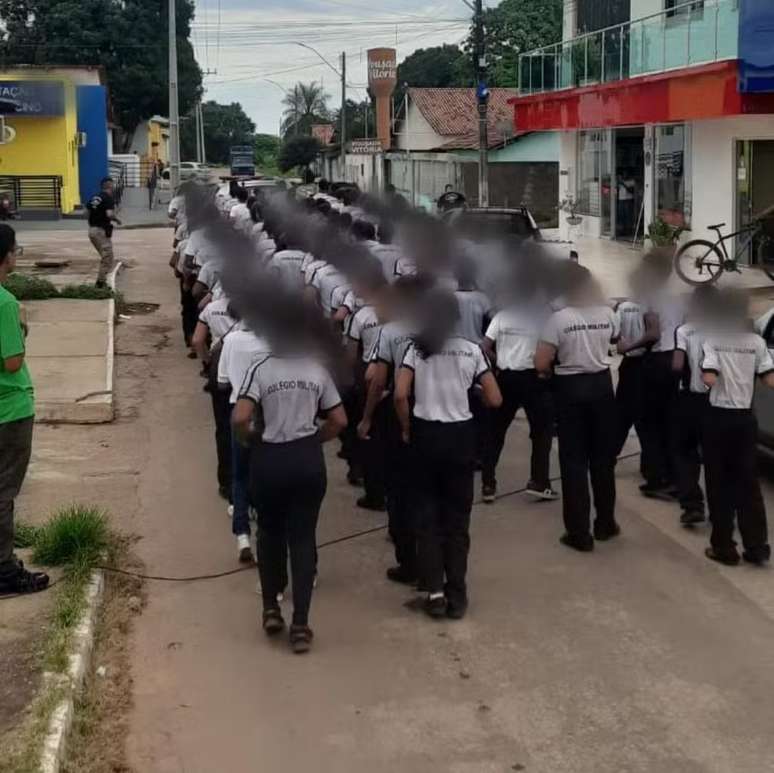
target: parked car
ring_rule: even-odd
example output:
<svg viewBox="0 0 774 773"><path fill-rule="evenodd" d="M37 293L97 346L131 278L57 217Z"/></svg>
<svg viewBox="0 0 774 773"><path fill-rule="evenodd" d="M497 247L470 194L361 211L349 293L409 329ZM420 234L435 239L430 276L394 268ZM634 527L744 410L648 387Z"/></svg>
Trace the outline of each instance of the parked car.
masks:
<svg viewBox="0 0 774 773"><path fill-rule="evenodd" d="M451 226L462 230L475 232L480 231L491 235L514 236L538 242L543 245L549 255L557 258L578 260L578 255L571 242L544 239L534 218L526 207L510 208L490 208L462 208L450 209L442 214L442 219Z"/></svg>

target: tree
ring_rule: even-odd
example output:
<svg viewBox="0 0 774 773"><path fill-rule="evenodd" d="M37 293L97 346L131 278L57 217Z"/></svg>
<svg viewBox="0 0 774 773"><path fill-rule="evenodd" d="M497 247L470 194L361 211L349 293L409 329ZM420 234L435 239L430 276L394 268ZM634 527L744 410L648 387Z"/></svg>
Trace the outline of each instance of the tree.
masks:
<svg viewBox="0 0 774 773"><path fill-rule="evenodd" d="M405 87L459 87L472 85L472 66L467 55L456 45L446 44L441 46L417 50L400 63L397 70L398 87L394 98L399 105L405 95Z"/></svg>
<svg viewBox="0 0 774 773"><path fill-rule="evenodd" d="M202 102L202 113L207 161L221 165L228 165L230 161L230 148L235 145L253 145L255 140L255 124L245 113L240 103L222 104L212 101ZM196 121L192 115L181 122L181 156L183 160L195 159L196 150Z"/></svg>
<svg viewBox="0 0 774 773"><path fill-rule="evenodd" d="M348 141L355 139L361 139L367 136L374 137L376 133L376 121L375 110L370 99L359 102L350 99L346 100L346 136ZM334 113L332 120L335 128L333 143L339 142L341 122L341 108Z"/></svg>
<svg viewBox="0 0 774 773"><path fill-rule="evenodd" d="M279 167L284 173L298 168L307 173L310 165L315 159L322 149L320 142L315 137L311 136L300 135L285 140L282 147L279 158Z"/></svg>
<svg viewBox="0 0 774 773"><path fill-rule="evenodd" d="M310 134L312 124L328 121L330 114L328 103L329 96L324 92L322 84L314 82L307 84L299 82L288 92L283 100L284 110L283 133L287 136L291 134Z"/></svg>
<svg viewBox="0 0 774 773"><path fill-rule="evenodd" d="M255 161L258 168L263 174L275 174L279 169L280 138L274 135L262 134L257 134L254 139L255 149Z"/></svg>
<svg viewBox="0 0 774 773"><path fill-rule="evenodd" d="M106 70L114 117L124 132L127 146L137 125L155 114L167 115L168 109L168 5L158 0L0 0L0 18L4 25L0 42L0 59L5 66L22 64L53 65L103 65ZM180 111L185 115L201 94L202 75L189 40L194 12L194 0L176 0Z"/></svg>
<svg viewBox="0 0 774 773"><path fill-rule="evenodd" d="M489 60L489 85L497 87L514 87L518 85L518 54L561 41L563 0L504 0L497 6L486 10L484 19ZM465 51L472 52L472 35L465 44ZM470 59L473 55L469 53L465 55Z"/></svg>

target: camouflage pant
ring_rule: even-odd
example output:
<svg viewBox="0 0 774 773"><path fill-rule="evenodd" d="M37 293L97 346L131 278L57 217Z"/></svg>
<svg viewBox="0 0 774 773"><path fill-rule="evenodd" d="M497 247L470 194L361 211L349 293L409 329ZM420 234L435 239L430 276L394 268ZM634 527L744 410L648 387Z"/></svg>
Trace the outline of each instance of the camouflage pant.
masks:
<svg viewBox="0 0 774 773"><path fill-rule="evenodd" d="M100 255L100 263L97 280L98 283L104 283L108 274L112 269L114 261L114 257L112 239L106 235L104 229L97 227L89 227L89 237L91 242Z"/></svg>

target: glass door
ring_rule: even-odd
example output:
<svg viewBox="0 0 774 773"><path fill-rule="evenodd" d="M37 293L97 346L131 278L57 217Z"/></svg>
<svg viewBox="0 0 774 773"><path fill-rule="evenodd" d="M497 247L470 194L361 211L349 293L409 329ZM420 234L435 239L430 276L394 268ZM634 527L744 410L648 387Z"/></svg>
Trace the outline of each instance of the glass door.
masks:
<svg viewBox="0 0 774 773"><path fill-rule="evenodd" d="M735 165L736 187L736 221L737 229L743 228L751 221L753 213L752 204L752 153L753 145L751 141L744 140L736 142L736 161ZM741 260L747 264L751 263L752 256L749 247L746 256L740 256Z"/></svg>

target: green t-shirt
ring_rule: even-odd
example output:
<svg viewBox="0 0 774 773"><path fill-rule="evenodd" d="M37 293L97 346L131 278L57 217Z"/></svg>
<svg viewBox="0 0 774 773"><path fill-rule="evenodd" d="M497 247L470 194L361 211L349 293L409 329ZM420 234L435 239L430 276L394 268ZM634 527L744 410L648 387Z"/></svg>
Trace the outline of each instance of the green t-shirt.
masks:
<svg viewBox="0 0 774 773"><path fill-rule="evenodd" d="M0 285L0 424L28 418L34 415L34 401L33 386L26 363L15 373L6 372L4 364L5 360L25 353L25 341L20 319L19 305L15 297Z"/></svg>

